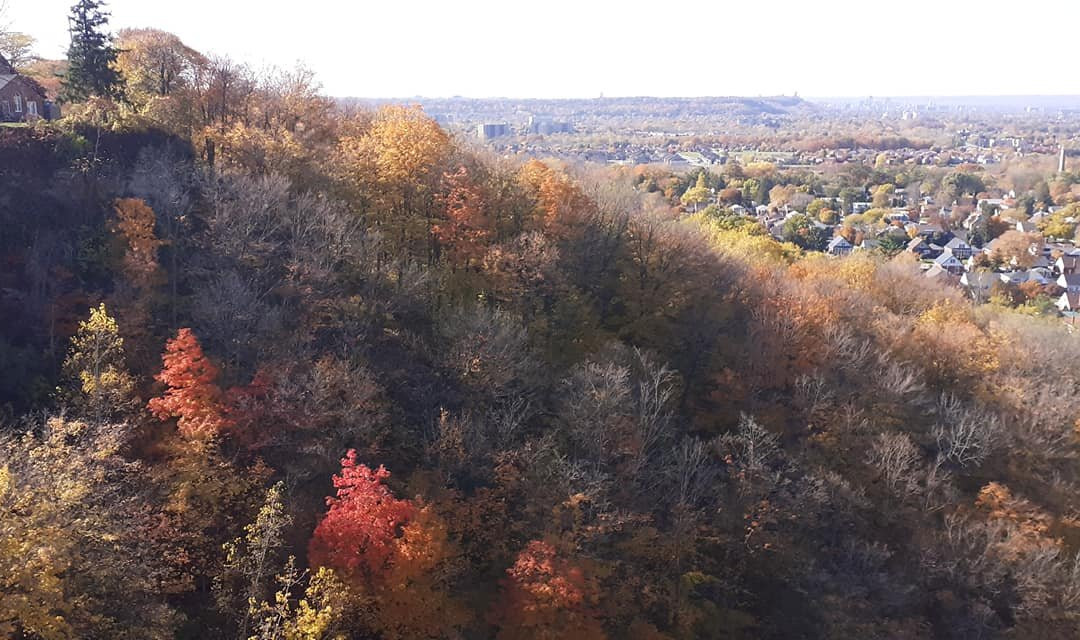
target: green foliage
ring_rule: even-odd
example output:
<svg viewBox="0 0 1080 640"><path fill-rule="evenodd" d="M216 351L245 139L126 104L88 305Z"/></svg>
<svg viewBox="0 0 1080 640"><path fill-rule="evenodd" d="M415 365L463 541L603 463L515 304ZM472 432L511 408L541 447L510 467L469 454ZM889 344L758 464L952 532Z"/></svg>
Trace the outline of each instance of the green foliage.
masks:
<svg viewBox="0 0 1080 640"><path fill-rule="evenodd" d="M109 16L104 9L105 3L101 0L79 0L71 9L69 28L71 40L67 55L68 65L63 79L60 99L66 102L81 102L93 97L112 99L121 98L123 79L116 66L119 51L113 46L111 36L105 31Z"/></svg>
<svg viewBox="0 0 1080 640"><path fill-rule="evenodd" d="M821 251L826 247L833 234L826 229L816 226L813 220L802 214L795 214L788 218L782 226L782 237L784 241L792 243L806 250Z"/></svg>
<svg viewBox="0 0 1080 640"><path fill-rule="evenodd" d="M888 257L894 256L906 248L906 244L903 240L892 235L886 235L878 238L878 248L881 253Z"/></svg>

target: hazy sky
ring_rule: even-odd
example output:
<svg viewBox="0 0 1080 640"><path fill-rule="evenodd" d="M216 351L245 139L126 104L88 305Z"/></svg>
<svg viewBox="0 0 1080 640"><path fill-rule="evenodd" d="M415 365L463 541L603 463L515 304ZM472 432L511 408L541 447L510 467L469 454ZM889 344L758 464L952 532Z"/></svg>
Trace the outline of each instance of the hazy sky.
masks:
<svg viewBox="0 0 1080 640"><path fill-rule="evenodd" d="M793 94L820 96L1079 94L1080 82L1069 61L1074 55L1066 32L1080 19L1080 3L1073 0L908 0L887 3L868 0L533 0L354 0L350 1L210 0L113 0L111 29L148 26L169 30L200 51L234 57L255 64L293 65L299 60L316 71L328 95L374 97L444 96L579 97L642 95L668 96ZM40 55L61 58L67 44L66 17L73 0L8 0L8 22L38 38Z"/></svg>

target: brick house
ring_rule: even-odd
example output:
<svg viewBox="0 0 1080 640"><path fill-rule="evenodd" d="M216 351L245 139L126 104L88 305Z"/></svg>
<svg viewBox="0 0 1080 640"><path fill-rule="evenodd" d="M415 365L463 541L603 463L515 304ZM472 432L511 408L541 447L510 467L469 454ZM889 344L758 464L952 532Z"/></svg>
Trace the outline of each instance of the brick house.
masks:
<svg viewBox="0 0 1080 640"><path fill-rule="evenodd" d="M48 100L44 89L35 81L19 74L15 70L4 58L0 55L0 121L7 122L22 122L42 118L51 119L55 117L55 106Z"/></svg>

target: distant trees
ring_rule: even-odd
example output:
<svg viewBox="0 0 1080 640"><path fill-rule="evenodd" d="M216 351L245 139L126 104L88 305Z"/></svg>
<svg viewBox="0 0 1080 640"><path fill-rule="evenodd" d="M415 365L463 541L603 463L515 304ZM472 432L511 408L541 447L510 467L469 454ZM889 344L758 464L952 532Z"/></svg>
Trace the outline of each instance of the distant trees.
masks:
<svg viewBox="0 0 1080 640"><path fill-rule="evenodd" d="M26 65L34 60L33 50L36 40L28 34L4 30L0 24L0 55L17 70L23 69Z"/></svg>
<svg viewBox="0 0 1080 640"><path fill-rule="evenodd" d="M122 95L123 77L116 65L119 51L113 44L112 37L106 31L109 15L104 9L106 3L101 0L79 0L72 8L69 20L69 29L71 40L67 55L68 65L62 84L61 99L68 102L81 102L91 97L117 99Z"/></svg>
<svg viewBox="0 0 1080 640"><path fill-rule="evenodd" d="M704 172L699 174L695 185L689 189L682 195L681 200L683 204L692 206L692 211L696 213L699 206L708 202L711 197L711 191L707 185Z"/></svg>
<svg viewBox="0 0 1080 640"><path fill-rule="evenodd" d="M148 108L154 99L167 97L177 92L193 88L209 61L203 55L187 46L174 34L154 29L124 29L119 32L116 43L117 50L116 67L125 81L125 97L140 109Z"/></svg>
<svg viewBox="0 0 1080 640"><path fill-rule="evenodd" d="M802 214L796 214L787 219L784 223L782 229L782 235L783 239L805 249L820 251L824 249L830 240L830 236L826 229L816 226L813 220Z"/></svg>
<svg viewBox="0 0 1080 640"><path fill-rule="evenodd" d="M1014 230L1008 230L998 237L994 245L993 258L1025 269L1030 268L1042 253L1043 235L1036 233L1025 233Z"/></svg>

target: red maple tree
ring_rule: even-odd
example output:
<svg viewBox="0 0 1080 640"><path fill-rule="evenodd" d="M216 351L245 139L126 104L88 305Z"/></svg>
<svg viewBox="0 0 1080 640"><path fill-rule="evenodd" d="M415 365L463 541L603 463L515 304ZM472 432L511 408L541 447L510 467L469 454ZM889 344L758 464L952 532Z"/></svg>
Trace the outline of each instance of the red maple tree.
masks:
<svg viewBox="0 0 1080 640"><path fill-rule="evenodd" d="M328 511L316 528L309 544L309 560L312 566L329 566L350 579L362 581L369 586L383 577L389 567L389 560L395 549L395 542L407 522L415 515L416 509L410 501L397 499L384 484L391 474L381 465L376 471L356 462L356 450L349 450L342 462L342 472L332 478L338 496L327 498Z"/></svg>

